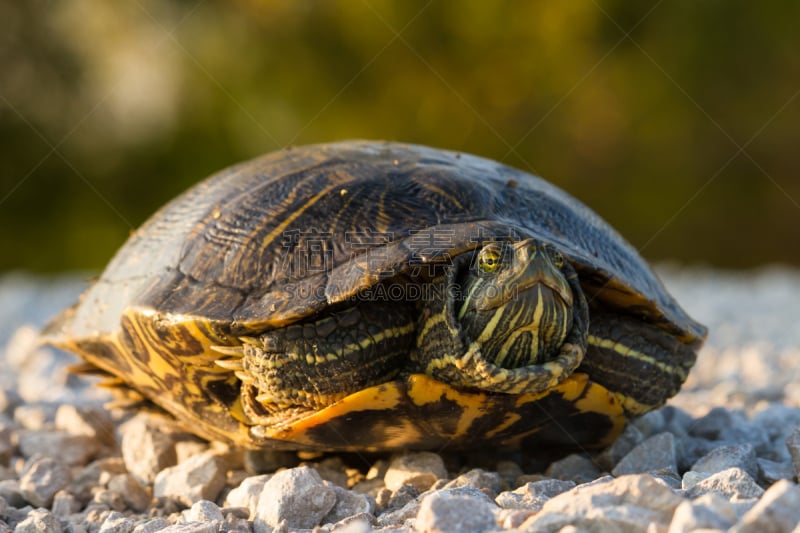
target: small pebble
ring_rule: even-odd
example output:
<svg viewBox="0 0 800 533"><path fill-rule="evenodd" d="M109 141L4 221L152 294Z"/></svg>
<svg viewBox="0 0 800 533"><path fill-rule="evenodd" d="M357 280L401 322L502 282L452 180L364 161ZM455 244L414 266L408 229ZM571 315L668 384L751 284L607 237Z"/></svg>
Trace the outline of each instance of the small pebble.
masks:
<svg viewBox="0 0 800 533"><path fill-rule="evenodd" d="M756 455L753 446L749 444L733 444L735 445L722 446L714 449L700 459L692 466L692 470L699 472L714 473L734 467L742 469L755 479L758 477L758 465L756 461Z"/></svg>
<svg viewBox="0 0 800 533"><path fill-rule="evenodd" d="M351 516L358 515L366 515L374 511L372 503L368 497L353 491L345 489L336 485L331 485L336 497L335 504L331 509L321 520L321 524L335 524Z"/></svg>
<svg viewBox="0 0 800 533"><path fill-rule="evenodd" d="M13 420L23 428L33 431L40 431L45 430L49 422L53 419L55 411L53 405L25 404L17 406L14 410Z"/></svg>
<svg viewBox="0 0 800 533"><path fill-rule="evenodd" d="M43 533L56 532L61 530L60 524L57 518L49 511L45 509L33 509L28 513L26 518L16 525L13 533Z"/></svg>
<svg viewBox="0 0 800 533"><path fill-rule="evenodd" d="M224 461L213 452L206 452L196 455L175 466L166 468L157 474L153 487L153 495L158 498L166 497L175 499L185 505L190 506L202 499L215 500L225 484L226 479Z"/></svg>
<svg viewBox="0 0 800 533"><path fill-rule="evenodd" d="M125 516L121 513L115 511L108 514L99 529L98 533L130 533L136 525L134 520Z"/></svg>
<svg viewBox="0 0 800 533"><path fill-rule="evenodd" d="M496 528L495 505L479 490L470 487L458 489L447 489L435 492L424 498L421 503L416 518L415 529L421 532L446 532L482 533Z"/></svg>
<svg viewBox="0 0 800 533"><path fill-rule="evenodd" d="M733 467L711 475L705 479L698 482L687 491L687 496L692 499L704 494L711 492L719 493L728 498L736 500L760 497L765 492L748 473L741 469Z"/></svg>
<svg viewBox="0 0 800 533"><path fill-rule="evenodd" d="M121 451L126 468L141 484L146 485L153 483L158 473L164 469L175 465L177 461L175 446L176 439L173 434L164 432L156 420L147 413L142 413L129 420L120 427L121 439Z"/></svg>
<svg viewBox="0 0 800 533"><path fill-rule="evenodd" d="M265 484L272 476L272 474L265 474L248 477L244 479L237 487L228 492L225 499L224 505L232 507L241 507L249 509L249 517L254 517L258 503L259 498Z"/></svg>
<svg viewBox="0 0 800 533"><path fill-rule="evenodd" d="M62 404L56 409L54 424L56 429L77 436L83 436L110 446L116 443L112 421L107 411L91 407L81 407L69 404Z"/></svg>
<svg viewBox="0 0 800 533"><path fill-rule="evenodd" d="M727 429L735 423L734 415L727 409L723 407L714 407L705 415L699 418L692 423L690 427L689 434L693 436L700 437L709 440L716 440L723 430Z"/></svg>
<svg viewBox="0 0 800 533"><path fill-rule="evenodd" d="M72 435L58 431L36 430L28 430L19 433L19 447L24 457L29 458L35 455L51 455L55 449L60 461L69 466L85 465L99 450L98 440L82 435Z"/></svg>
<svg viewBox="0 0 800 533"><path fill-rule="evenodd" d="M72 482L69 486L69 490L81 500L88 500L91 496L92 492L99 486L104 486L111 479L115 476L126 472L124 462L118 457L110 457L99 459L77 470L76 474Z"/></svg>
<svg viewBox="0 0 800 533"><path fill-rule="evenodd" d="M794 530L800 522L800 487L788 480L782 480L770 486L756 504L748 511L744 515L736 526L732 529L732 533L762 533L772 531L784 531L788 532Z"/></svg>
<svg viewBox="0 0 800 533"><path fill-rule="evenodd" d="M501 493L495 498L495 502L501 507L505 509L522 509L539 511L547 500L575 487L575 483L571 481L552 479L548 479L535 482L530 482L512 491L506 491Z"/></svg>
<svg viewBox="0 0 800 533"><path fill-rule="evenodd" d="M720 440L727 444L750 444L754 449L757 454L763 455L769 452L770 446L770 442L765 432L759 427L747 421L743 423L726 429L720 434Z"/></svg>
<svg viewBox="0 0 800 533"><path fill-rule="evenodd" d="M372 533L372 528L371 526L375 519L370 515L359 514L350 516L332 525L331 530L330 528L331 533Z"/></svg>
<svg viewBox="0 0 800 533"><path fill-rule="evenodd" d="M403 485L412 485L420 491L424 491L431 487L438 479L447 479L447 471L440 455L430 452L415 452L394 456L391 461L384 477L384 483L389 490L396 490Z"/></svg>
<svg viewBox="0 0 800 533"><path fill-rule="evenodd" d="M489 472L479 468L475 468L447 482L443 487L444 489L457 488L467 486L481 490L490 497L493 498L502 490L502 480L499 474L495 472Z"/></svg>
<svg viewBox="0 0 800 533"><path fill-rule="evenodd" d="M410 502L416 500L420 493L419 489L411 485L403 485L394 492L388 491L390 495L383 507L394 509L405 507Z"/></svg>
<svg viewBox="0 0 800 533"><path fill-rule="evenodd" d="M24 506L26 504L26 500L22 495L20 489L20 482L16 479L10 479L8 480L0 481L0 497L10 506L16 508Z"/></svg>
<svg viewBox="0 0 800 533"><path fill-rule="evenodd" d="M590 458L582 454L571 454L560 460L554 462L549 466L545 472L546 477L572 481L578 484L585 483L597 479L600 474L600 469Z"/></svg>
<svg viewBox="0 0 800 533"><path fill-rule="evenodd" d="M194 522L215 521L222 522L224 518L222 511L215 503L207 500L201 500L194 503L186 513L187 521L190 522Z"/></svg>
<svg viewBox="0 0 800 533"><path fill-rule="evenodd" d="M707 493L693 500L683 500L676 509L669 527L668 533L689 533L703 529L728 530L737 520L735 509L722 495L715 493Z"/></svg>
<svg viewBox="0 0 800 533"><path fill-rule="evenodd" d="M65 518L74 513L79 512L82 506L80 501L72 494L64 490L60 490L55 494L51 509L54 515L60 518Z"/></svg>
<svg viewBox="0 0 800 533"><path fill-rule="evenodd" d="M415 499L408 502L400 508L392 508L389 510L378 515L376 521L377 526L381 528L400 526L417 516L420 506L420 501Z"/></svg>
<svg viewBox="0 0 800 533"><path fill-rule="evenodd" d="M618 478L601 478L594 482L578 486L573 489L558 495L545 502L540 512L528 519L519 527L523 531L556 531L569 525L594 531L614 530L619 531L637 531L645 524L652 524L653 527L666 529L670 522L675 508L684 500L649 474L625 475Z"/></svg>
<svg viewBox="0 0 800 533"><path fill-rule="evenodd" d="M677 464L675 445L673 434L664 432L655 435L646 439L632 449L612 470L612 475L618 477L624 475L651 472L666 472L677 473L678 469Z"/></svg>
<svg viewBox="0 0 800 533"><path fill-rule="evenodd" d="M144 512L148 507L152 498L148 490L139 483L133 475L127 473L114 475L108 482L108 487L110 490L120 494L127 506L138 512Z"/></svg>
<svg viewBox="0 0 800 533"><path fill-rule="evenodd" d="M278 472L265 483L258 502L253 527L277 527L283 521L289 529L309 529L319 525L323 517L334 507L337 497L334 489L322 480L316 470L310 467L302 466Z"/></svg>
<svg viewBox="0 0 800 533"><path fill-rule="evenodd" d="M757 458L758 474L758 478L762 485L767 486L771 485L776 482L783 479L790 480L794 480L794 472L792 462L777 462L762 458Z"/></svg>
<svg viewBox="0 0 800 533"><path fill-rule="evenodd" d="M48 507L52 504L55 494L68 485L71 479L70 470L61 462L53 458L38 456L30 459L26 465L19 482L19 492L25 500L38 507Z"/></svg>
<svg viewBox="0 0 800 533"><path fill-rule="evenodd" d="M682 478L681 488L684 490L689 490L700 482L706 479L712 475L711 473L692 471L694 470L690 470L685 472Z"/></svg>

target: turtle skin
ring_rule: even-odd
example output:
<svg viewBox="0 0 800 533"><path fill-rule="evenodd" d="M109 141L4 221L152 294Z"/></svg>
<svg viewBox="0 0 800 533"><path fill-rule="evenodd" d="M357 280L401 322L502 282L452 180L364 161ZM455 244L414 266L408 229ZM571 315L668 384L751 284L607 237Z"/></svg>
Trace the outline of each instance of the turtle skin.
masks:
<svg viewBox="0 0 800 533"><path fill-rule="evenodd" d="M605 445L614 439L629 420L662 404L680 389L707 332L683 310L632 246L590 209L555 186L531 174L479 157L415 145L385 142L351 141L286 149L222 170L168 203L135 232L77 304L55 319L45 331L45 341L79 354L89 366L107 374L178 419L199 436L252 448L367 450L511 447L571 449ZM460 333L450 314L440 332L423 327L422 317L448 312L446 298L424 305L409 297L410 289L435 286L438 280L451 280L457 267L487 242L535 242L564 258L562 271L585 310L576 314L575 343L584 347L570 363L550 362L539 370L548 382L532 389L503 392L453 384L425 371L418 354L432 343L452 352ZM343 368L357 376L382 364L375 359L391 348L394 371L309 409L284 404L265 412L255 387L266 368L240 362L256 340L284 345L362 343L360 362ZM319 363L305 385L294 384L295 373L274 373L290 394L305 388L336 388L341 370ZM371 345L377 332L392 340ZM400 287L398 295L376 295Z"/></svg>

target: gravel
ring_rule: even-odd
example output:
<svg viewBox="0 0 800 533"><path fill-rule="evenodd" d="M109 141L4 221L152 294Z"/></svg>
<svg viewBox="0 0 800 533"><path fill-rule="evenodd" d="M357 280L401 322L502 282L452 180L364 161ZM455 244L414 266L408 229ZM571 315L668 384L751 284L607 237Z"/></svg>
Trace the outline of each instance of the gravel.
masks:
<svg viewBox="0 0 800 533"><path fill-rule="evenodd" d="M435 451L393 454L300 454L282 451L246 452L199 440L157 414L104 410L108 392L66 372L74 357L37 345L37 331L46 319L74 300L84 287L80 280L68 277L44 279L15 274L0 277L0 531L137 532L266 532L303 531L359 533L373 531L612 531L677 533L699 530L749 532L792 532L800 524L800 327L800 272L777 268L747 273L722 273L709 270L663 267L661 273L671 291L693 316L710 327L711 333L683 390L665 407L636 420L607 450L575 453L547 464L533 452L462 455Z"/></svg>

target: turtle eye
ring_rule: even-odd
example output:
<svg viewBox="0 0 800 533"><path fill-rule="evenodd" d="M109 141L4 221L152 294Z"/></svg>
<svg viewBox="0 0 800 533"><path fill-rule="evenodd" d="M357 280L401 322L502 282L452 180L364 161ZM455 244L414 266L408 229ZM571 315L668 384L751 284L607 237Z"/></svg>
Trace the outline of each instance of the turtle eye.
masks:
<svg viewBox="0 0 800 533"><path fill-rule="evenodd" d="M552 256L552 260L554 265L558 268L559 268L563 267L564 263L564 259L562 254L561 253L557 251L553 251Z"/></svg>
<svg viewBox="0 0 800 533"><path fill-rule="evenodd" d="M485 247L479 252L478 259L478 266L483 273L492 273L496 271L501 264L501 250L496 245L490 245Z"/></svg>

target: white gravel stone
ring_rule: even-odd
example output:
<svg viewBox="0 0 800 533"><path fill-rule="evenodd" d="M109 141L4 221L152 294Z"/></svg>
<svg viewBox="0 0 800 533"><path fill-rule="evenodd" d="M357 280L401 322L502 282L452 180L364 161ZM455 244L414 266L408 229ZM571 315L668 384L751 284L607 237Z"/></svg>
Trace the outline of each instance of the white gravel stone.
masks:
<svg viewBox="0 0 800 533"><path fill-rule="evenodd" d="M610 449L596 457L597 465L588 464L585 457L572 456L551 468L561 478L593 482L575 489L599 491L591 497L575 494L571 514L548 508L572 490L541 503L542 511L530 517L530 509L495 511L498 527L521 527L532 524L565 532L598 531L604 527L624 531L642 531L649 526L652 532L730 526L732 508L739 520L735 527L743 531L766 530L779 522L771 513L797 510L800 505L791 503L796 486L781 479L793 479L800 470L800 366L800 331L789 320L800 315L800 274L775 269L744 275L697 271L685 275L667 272L667 284L688 312L711 327L710 337L681 393L666 406L636 421ZM19 476L24 475L21 456L41 451L56 459L66 436L81 435L99 441L105 424L88 416L97 404L96 387L82 388L74 377L67 381L63 366L76 360L54 351L36 348L36 329L31 327L16 328L36 313L40 321L60 308L53 285L0 278L0 294L16 291L26 303L21 307L0 305L0 365L0 477L0 495L11 527L37 516L21 497ZM108 508L124 507L126 516L134 508L150 507L149 493L134 505L123 480L144 464L144 482L175 462L175 443L184 439L154 425L148 436L127 443L126 450L151 454L140 461L126 456L129 474L109 464L73 468L74 479L54 500L50 515L65 516L74 505L89 503L85 522L69 525L72 533L96 532L113 515ZM673 435L676 459L686 496L669 524L644 496L621 496L614 480L595 481L601 470L612 471L645 439L666 431ZM405 484L379 492L390 464L377 461L363 482L366 494L381 495L376 526L397 531L410 528L420 510L419 489ZM170 521L133 515L138 531L151 531L168 526L177 531L208 530L226 527L236 531L249 531L251 527L233 514L223 527L215 520L170 525ZM428 487L480 487L489 494L495 491L492 472L473 471L449 481L443 467ZM297 453L283 453L245 459L252 471L271 471L298 463ZM339 484L347 473L336 457L316 465ZM42 436L57 433L55 448L36 450L37 438L28 437L24 447L15 444L26 435ZM495 468L509 487L523 473L515 461L510 468ZM177 447L194 452L206 445L195 442ZM356 516L367 519L360 527L368 529L373 510ZM176 509L167 501L163 510L176 520ZM749 465L748 444L756 458L757 471ZM337 531L346 526L346 518L327 528ZM731 460L730 449L741 451L737 460ZM734 464L739 470L713 471ZM650 496L668 489L661 483ZM363 500L353 501L352 512L356 512ZM523 496L534 498L538 493L530 489ZM341 489L322 484L339 496ZM103 446L97 453L108 454L112 449ZM764 486L772 485L765 494L754 479ZM659 471L660 479L670 482L669 476ZM500 493L510 499L515 490ZM583 500L591 500L592 505L579 506ZM681 527L680 513L688 514ZM686 471L693 467L711 472ZM713 512L724 519L715 523ZM454 462L452 472L462 467ZM262 521L261 529L272 529Z"/></svg>
<svg viewBox="0 0 800 533"><path fill-rule="evenodd" d="M567 525L586 528L588 524L596 523L591 530L596 531L610 530L623 531L638 531L645 524L655 524L655 527L667 529L675 509L684 500L670 489L649 474L623 476L618 478L604 478L595 482L579 486L569 491L559 494L546 502L539 513L524 523L519 529L534 531L544 530L555 531Z"/></svg>
<svg viewBox="0 0 800 533"><path fill-rule="evenodd" d="M336 498L335 504L332 508L321 520L321 524L335 524L351 516L358 515L366 515L374 511L373 504L367 496L341 487L336 485L332 485Z"/></svg>
<svg viewBox="0 0 800 533"><path fill-rule="evenodd" d="M203 499L214 501L226 483L226 468L223 460L213 452L206 452L195 456L175 466L167 468L158 473L154 483L153 492L155 497L170 497L188 506Z"/></svg>
<svg viewBox="0 0 800 533"><path fill-rule="evenodd" d="M148 507L152 498L148 489L141 485L133 475L127 474L118 474L112 477L108 483L108 488L113 491L119 493L127 506L136 511L141 512L145 511Z"/></svg>
<svg viewBox="0 0 800 533"><path fill-rule="evenodd" d="M120 427L121 439L121 452L127 469L141 484L146 485L153 483L158 473L167 467L174 466L177 461L175 449L175 438L173 434L168 432L165 433L159 423L145 412L133 417Z"/></svg>
<svg viewBox="0 0 800 533"><path fill-rule="evenodd" d="M64 490L61 490L55 494L52 505L51 510L56 517L63 518L67 517L72 514L79 512L82 506L80 501L72 494Z"/></svg>
<svg viewBox="0 0 800 533"><path fill-rule="evenodd" d="M695 420L690 429L689 433L694 436L700 437L711 440L715 440L719 438L720 434L725 430L741 420L737 417L729 410L723 407L714 407L705 415Z"/></svg>
<svg viewBox="0 0 800 533"><path fill-rule="evenodd" d="M25 505L26 501L21 493L19 480L15 479L7 479L9 480L0 481L0 498L7 502L8 505L12 507L21 507Z"/></svg>
<svg viewBox="0 0 800 533"><path fill-rule="evenodd" d="M501 507L505 509L524 509L537 511L541 509L545 502L557 495L574 488L577 485L571 481L552 479L548 479L535 482L530 482L512 491L506 491L501 493L495 498L495 502Z"/></svg>
<svg viewBox="0 0 800 533"><path fill-rule="evenodd" d="M384 483L389 490L395 491L403 485L412 485L420 491L428 490L437 480L448 478L447 471L440 455L430 452L412 452L394 456L391 461L384 477Z"/></svg>
<svg viewBox="0 0 800 533"><path fill-rule="evenodd" d="M733 500L738 500L759 497L765 492L748 473L738 468L733 467L714 474L705 479L698 482L686 492L689 498L695 498L703 494L711 492L715 492L725 496Z"/></svg>
<svg viewBox="0 0 800 533"><path fill-rule="evenodd" d="M19 491L25 500L38 507L48 507L52 504L55 494L68 485L71 479L70 470L61 462L50 457L37 456L30 459L26 465L19 482Z"/></svg>
<svg viewBox="0 0 800 533"><path fill-rule="evenodd" d="M416 499L408 502L400 508L391 510L383 513L378 516L376 522L377 526L382 529L387 528L401 527L417 516L420 506L420 502Z"/></svg>
<svg viewBox="0 0 800 533"><path fill-rule="evenodd" d="M116 441L112 421L107 411L89 406L78 406L70 404L62 404L56 409L54 422L56 429L66 432L72 435L87 437L107 445L114 445Z"/></svg>
<svg viewBox="0 0 800 533"><path fill-rule="evenodd" d="M251 476L246 478L235 488L230 491L226 496L224 504L227 507L243 507L249 509L249 513L250 518L255 517L258 501L265 484L272 476L272 474L261 474L263 475Z"/></svg>
<svg viewBox="0 0 800 533"><path fill-rule="evenodd" d="M736 511L726 498L716 493L709 493L692 500L684 500L676 509L669 527L668 533L688 533L703 529L726 530L732 526L737 520Z"/></svg>
<svg viewBox="0 0 800 533"><path fill-rule="evenodd" d="M483 469L476 468L468 471L447 482L443 488L448 489L457 488L466 486L476 488L481 490L488 495L493 498L502 490L503 484L502 480L499 474L495 472L489 472Z"/></svg>
<svg viewBox="0 0 800 533"><path fill-rule="evenodd" d="M738 524L732 529L730 533L778 533L791 531L800 524L800 487L789 481L781 480L770 487L753 507L743 516Z"/></svg>
<svg viewBox="0 0 800 533"><path fill-rule="evenodd" d="M134 520L125 516L121 512L111 511L103 522L99 529L98 533L131 533L136 525Z"/></svg>
<svg viewBox="0 0 800 533"><path fill-rule="evenodd" d="M185 512L186 514L187 522L196 522L213 521L222 522L224 518L222 511L215 503L207 500L201 500L196 502Z"/></svg>
<svg viewBox="0 0 800 533"><path fill-rule="evenodd" d="M758 478L760 483L766 487L782 479L793 480L795 476L792 463L788 461L784 462L777 462L762 458L757 458L758 472Z"/></svg>
<svg viewBox="0 0 800 533"><path fill-rule="evenodd" d="M579 484L588 482L598 478L600 474L599 468L592 459L582 454L572 454L552 463L544 473L547 477L565 480L569 480Z"/></svg>
<svg viewBox="0 0 800 533"><path fill-rule="evenodd" d="M291 529L309 529L319 525L322 519L336 504L336 493L332 486L326 484L312 467L302 466L275 473L265 484L259 499L254 522L254 528L277 527L282 521L286 521L286 526Z"/></svg>
<svg viewBox="0 0 800 533"><path fill-rule="evenodd" d="M71 435L60 431L30 430L18 432L19 447L24 457L28 458L37 455L52 455L55 450L60 461L69 466L78 466L87 464L97 452L99 448L97 440L81 435Z"/></svg>
<svg viewBox="0 0 800 533"><path fill-rule="evenodd" d="M427 496L422 501L416 518L415 529L423 533L480 533L497 528L495 513L497 507L483 493L476 489L470 488L440 490Z"/></svg>
<svg viewBox="0 0 800 533"><path fill-rule="evenodd" d="M49 511L45 509L34 509L29 512L26 518L19 523L14 529L14 533L50 533L60 531L61 527L57 518Z"/></svg>
<svg viewBox="0 0 800 533"><path fill-rule="evenodd" d="M689 490L700 482L706 479L712 475L711 473L692 471L694 470L690 470L685 472L682 478L682 484L681 488L684 490Z"/></svg>
<svg viewBox="0 0 800 533"><path fill-rule="evenodd" d="M400 488L393 492L388 489L379 493L380 502L378 504L386 509L395 509L402 508L410 502L416 500L420 494L419 490L411 485L402 485ZM388 493L389 497L384 502L384 496Z"/></svg>
<svg viewBox="0 0 800 533"><path fill-rule="evenodd" d="M80 469L72 469L75 473L73 481L68 487L71 492L81 499L88 500L94 491L99 487L104 487L110 479L117 475L125 473L125 466L120 457L110 457L99 459Z"/></svg>
<svg viewBox="0 0 800 533"><path fill-rule="evenodd" d="M18 405L14 410L13 421L23 428L34 431L44 430L49 426L55 411L53 405L27 404Z"/></svg>
<svg viewBox="0 0 800 533"><path fill-rule="evenodd" d="M612 475L618 477L624 475L651 472L662 472L677 473L677 462L674 438L672 434L664 432L650 437L634 447L612 470Z"/></svg>
<svg viewBox="0 0 800 533"><path fill-rule="evenodd" d="M758 477L758 468L755 451L752 445L748 444L736 444L716 448L700 459L693 465L692 470L699 472L714 473L734 467L742 469L755 479Z"/></svg>

